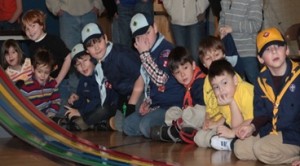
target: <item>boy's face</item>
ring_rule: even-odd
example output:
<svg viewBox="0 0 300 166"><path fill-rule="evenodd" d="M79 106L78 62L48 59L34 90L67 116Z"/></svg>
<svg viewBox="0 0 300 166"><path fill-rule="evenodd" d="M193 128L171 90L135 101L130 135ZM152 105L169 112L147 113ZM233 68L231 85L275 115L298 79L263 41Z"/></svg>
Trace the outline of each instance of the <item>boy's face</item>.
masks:
<svg viewBox="0 0 300 166"><path fill-rule="evenodd" d="M10 48L9 46L8 53L5 54L5 60L7 61L8 65L14 67L19 65L19 59L18 52L11 46Z"/></svg>
<svg viewBox="0 0 300 166"><path fill-rule="evenodd" d="M25 33L27 37L31 40L36 41L41 38L44 33L43 26L42 26L37 23L31 22L27 22L25 25Z"/></svg>
<svg viewBox="0 0 300 166"><path fill-rule="evenodd" d="M220 100L232 99L234 96L237 84L238 84L238 80L236 75L232 76L226 72L223 72L222 75L217 76L210 81L213 90L216 97L220 102Z"/></svg>
<svg viewBox="0 0 300 166"><path fill-rule="evenodd" d="M202 61L204 66L209 69L210 66L213 61L221 59L225 57L225 56L221 49L210 49L212 50L208 50L203 57Z"/></svg>
<svg viewBox="0 0 300 166"><path fill-rule="evenodd" d="M258 59L261 64L264 64L269 67L268 68L272 70L272 69L276 70L281 69L281 67L285 64L286 58L286 57L289 53L289 50L286 45L282 46L276 45L276 44L274 45L270 45L270 46L266 48L261 57L259 56L257 56Z"/></svg>
<svg viewBox="0 0 300 166"><path fill-rule="evenodd" d="M146 48L150 50L152 48L156 41L157 35L157 27L155 23L151 26L150 26L146 33L141 35L136 36L135 39L136 42L147 43L146 45L150 48Z"/></svg>
<svg viewBox="0 0 300 166"><path fill-rule="evenodd" d="M179 65L178 69L177 69L172 73L176 79L179 83L186 86L187 85L192 81L195 67L196 67L195 62L192 63L192 64L189 62L184 63L186 64L180 65Z"/></svg>
<svg viewBox="0 0 300 166"><path fill-rule="evenodd" d="M87 77L92 75L95 67L96 66L92 63L90 55L85 55L81 56L82 57L76 59L75 67L79 73Z"/></svg>
<svg viewBox="0 0 300 166"><path fill-rule="evenodd" d="M105 55L107 47L107 42L105 34L104 36L100 37L97 41L93 43L89 46L87 48L87 52L94 58L99 61L99 60L101 61Z"/></svg>
<svg viewBox="0 0 300 166"><path fill-rule="evenodd" d="M45 85L46 81L48 80L51 72L51 69L49 65L39 64L38 64L34 70L33 68L33 73L35 78L38 82L41 85Z"/></svg>

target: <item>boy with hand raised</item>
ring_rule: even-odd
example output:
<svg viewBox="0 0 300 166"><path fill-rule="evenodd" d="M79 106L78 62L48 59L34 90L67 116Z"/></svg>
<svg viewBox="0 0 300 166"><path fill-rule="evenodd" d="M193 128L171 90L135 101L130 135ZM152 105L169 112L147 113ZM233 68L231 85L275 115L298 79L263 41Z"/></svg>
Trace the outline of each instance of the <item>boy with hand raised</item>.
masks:
<svg viewBox="0 0 300 166"><path fill-rule="evenodd" d="M182 101L184 93L184 87L180 84L177 81L168 68L168 58L169 54L173 48L173 46L170 42L166 40L162 34L158 32L158 28L154 21L154 17L141 13L137 13L131 18L130 27L135 41L134 45L139 54L139 57L142 63L141 69L141 73L145 83L145 93L146 97L139 110L126 118L124 124L124 130L125 134L133 136L138 136L142 135L149 139L150 135L150 131L151 127L163 125L166 110L172 106L177 106L182 107Z"/></svg>

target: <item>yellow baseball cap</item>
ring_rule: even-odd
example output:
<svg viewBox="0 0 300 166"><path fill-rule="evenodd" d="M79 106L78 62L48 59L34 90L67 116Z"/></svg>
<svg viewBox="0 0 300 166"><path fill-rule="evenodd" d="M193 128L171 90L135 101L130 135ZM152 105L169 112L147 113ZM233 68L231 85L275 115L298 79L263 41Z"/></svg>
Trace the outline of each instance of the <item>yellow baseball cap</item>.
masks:
<svg viewBox="0 0 300 166"><path fill-rule="evenodd" d="M285 39L284 39L282 34L281 33L277 28L271 27L273 28L269 28L265 29L258 33L256 40L257 44L257 51L260 56L262 56L263 53L267 47L274 44L283 46L284 45L286 44Z"/></svg>

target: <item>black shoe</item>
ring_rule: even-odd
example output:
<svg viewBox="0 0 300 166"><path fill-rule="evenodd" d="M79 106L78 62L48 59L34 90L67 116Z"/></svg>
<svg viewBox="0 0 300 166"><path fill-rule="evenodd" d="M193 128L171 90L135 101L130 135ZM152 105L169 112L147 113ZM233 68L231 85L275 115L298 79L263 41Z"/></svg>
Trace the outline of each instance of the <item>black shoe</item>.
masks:
<svg viewBox="0 0 300 166"><path fill-rule="evenodd" d="M198 130L195 129L191 127L183 127L180 131L179 133L180 137L183 141L184 142L190 144L195 144L194 140L194 136L195 136Z"/></svg>
<svg viewBox="0 0 300 166"><path fill-rule="evenodd" d="M58 124L59 122L62 118L58 117L51 117L50 119L54 121L54 122Z"/></svg>
<svg viewBox="0 0 300 166"><path fill-rule="evenodd" d="M69 123L67 118L63 117L65 118L60 118L57 122L57 124L63 128L65 128L66 130L68 123Z"/></svg>
<svg viewBox="0 0 300 166"><path fill-rule="evenodd" d="M108 120L105 120L101 121L101 122L94 125L93 128L95 131L113 131L113 130L110 125L110 122Z"/></svg>
<svg viewBox="0 0 300 166"><path fill-rule="evenodd" d="M66 127L67 130L70 131L81 131L81 129L77 124L73 122L69 122L67 126Z"/></svg>
<svg viewBox="0 0 300 166"><path fill-rule="evenodd" d="M68 116L67 114L65 118L67 122L65 128L66 129L69 131L81 131L81 128L74 122L78 117L79 119L79 116L75 116L71 117L71 119L68 118ZM62 122L60 123L62 123L66 122L64 121Z"/></svg>
<svg viewBox="0 0 300 166"><path fill-rule="evenodd" d="M182 141L179 136L178 131L174 131L172 130L176 129L171 126L154 126L156 127L152 127L150 133L150 137L152 140L168 142L182 142Z"/></svg>

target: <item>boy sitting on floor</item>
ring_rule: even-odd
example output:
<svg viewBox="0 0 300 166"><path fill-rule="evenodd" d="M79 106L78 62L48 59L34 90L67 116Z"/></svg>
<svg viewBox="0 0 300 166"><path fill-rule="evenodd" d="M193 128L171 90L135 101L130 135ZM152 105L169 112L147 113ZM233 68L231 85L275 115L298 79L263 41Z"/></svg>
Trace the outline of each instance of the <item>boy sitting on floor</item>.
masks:
<svg viewBox="0 0 300 166"><path fill-rule="evenodd" d="M72 56L72 64L81 75L79 81L76 94L74 93L69 97L68 102L71 107L66 106L67 110L65 114L72 123L70 124L75 124L78 130L86 130L92 127L98 130L106 130L111 129L109 123L110 118L115 115L117 100L118 99L116 93L112 90L112 86L107 82L105 84L105 95L100 95L99 86L95 78L95 66L98 62L88 54L84 49L83 44L78 44L73 47L71 54ZM105 98L101 98L100 96L105 96Z"/></svg>

